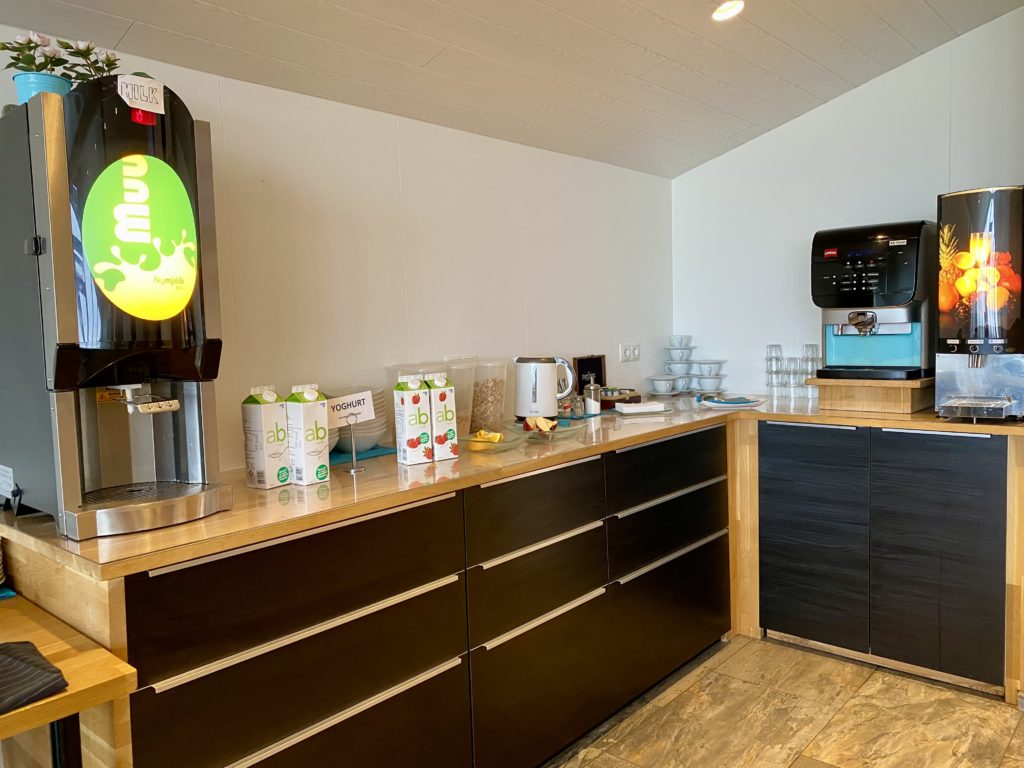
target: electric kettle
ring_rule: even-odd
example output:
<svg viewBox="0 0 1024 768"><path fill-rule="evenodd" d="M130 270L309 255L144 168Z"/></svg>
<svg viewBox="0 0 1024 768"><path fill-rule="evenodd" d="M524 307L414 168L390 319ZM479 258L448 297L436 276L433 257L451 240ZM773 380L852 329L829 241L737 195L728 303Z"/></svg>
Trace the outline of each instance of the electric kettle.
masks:
<svg viewBox="0 0 1024 768"><path fill-rule="evenodd" d="M570 363L562 357L514 357L516 390L515 401L515 414L517 419L540 416L553 419L557 417L559 399L566 397L574 391L576 382L575 373ZM559 375L558 370L560 366L565 368L567 382L564 389L559 390Z"/></svg>

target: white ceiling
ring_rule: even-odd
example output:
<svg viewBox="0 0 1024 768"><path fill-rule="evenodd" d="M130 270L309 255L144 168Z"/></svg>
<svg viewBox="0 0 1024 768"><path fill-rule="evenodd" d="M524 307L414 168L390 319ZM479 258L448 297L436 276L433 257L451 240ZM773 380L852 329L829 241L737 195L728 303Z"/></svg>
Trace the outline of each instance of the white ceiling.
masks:
<svg viewBox="0 0 1024 768"><path fill-rule="evenodd" d="M724 23L712 22L713 0L0 0L0 23L93 39L100 45L167 62L589 158L672 178L962 33L1023 5L1024 0L749 0L742 16Z"/></svg>

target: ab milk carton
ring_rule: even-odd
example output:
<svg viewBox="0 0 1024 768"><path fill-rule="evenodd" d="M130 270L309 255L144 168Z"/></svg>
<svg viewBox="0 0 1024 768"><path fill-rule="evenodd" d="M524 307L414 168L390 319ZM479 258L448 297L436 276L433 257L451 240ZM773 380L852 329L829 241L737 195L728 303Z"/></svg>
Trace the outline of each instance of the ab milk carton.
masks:
<svg viewBox="0 0 1024 768"><path fill-rule="evenodd" d="M456 422L455 389L444 376L439 376L428 381L431 409L433 443L434 447L433 456L434 461L443 461L457 458L459 450L457 437Z"/></svg>
<svg viewBox="0 0 1024 768"><path fill-rule="evenodd" d="M291 475L287 426L288 422L285 403L270 386L252 388L242 404L242 418L247 486L260 489L269 489L289 484Z"/></svg>
<svg viewBox="0 0 1024 768"><path fill-rule="evenodd" d="M309 485L326 481L329 474L328 414L326 398L318 389L316 384L295 386L286 401L288 428L288 437L291 460L292 482L301 485Z"/></svg>
<svg viewBox="0 0 1024 768"><path fill-rule="evenodd" d="M433 451L432 428L429 390L424 382L417 378L403 377L395 387L394 394L397 459L399 463L409 465L427 463L433 461Z"/></svg>

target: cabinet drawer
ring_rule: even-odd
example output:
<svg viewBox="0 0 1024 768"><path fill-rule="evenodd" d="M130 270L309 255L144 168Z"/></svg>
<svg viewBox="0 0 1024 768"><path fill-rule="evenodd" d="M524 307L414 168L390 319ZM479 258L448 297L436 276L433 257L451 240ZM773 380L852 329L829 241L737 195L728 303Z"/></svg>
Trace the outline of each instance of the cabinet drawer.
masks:
<svg viewBox="0 0 1024 768"><path fill-rule="evenodd" d="M465 495L467 543L469 565L476 565L537 543L603 518L605 514L603 470L600 458L590 459L517 479L466 489Z"/></svg>
<svg viewBox="0 0 1024 768"><path fill-rule="evenodd" d="M468 575L470 645L474 646L492 639L604 585L608 581L605 526L598 520L582 532L503 562L495 561L469 569Z"/></svg>
<svg viewBox="0 0 1024 768"><path fill-rule="evenodd" d="M422 594L195 679L170 688L146 688L131 696L131 721L135 764L146 768L224 766L466 652L465 583L460 577Z"/></svg>
<svg viewBox="0 0 1024 768"><path fill-rule="evenodd" d="M140 687L368 605L465 569L462 499L454 495L450 498L363 519L229 556L200 561L186 567L133 575L125 579L129 662L138 669Z"/></svg>
<svg viewBox="0 0 1024 768"><path fill-rule="evenodd" d="M610 517L608 521L608 541L611 578L616 579L704 538L728 526L728 485L723 479L645 509Z"/></svg>
<svg viewBox="0 0 1024 768"><path fill-rule="evenodd" d="M458 666L422 681L397 694L349 716L339 715L340 722L254 764L260 768L310 768L314 766L336 766L340 768L365 768L372 766L391 768L429 768L442 765L446 768L472 768L472 756L468 670L468 664L463 660Z"/></svg>
<svg viewBox="0 0 1024 768"><path fill-rule="evenodd" d="M612 681L617 671L610 664L608 634L610 629L607 596L603 593L493 648L479 648L471 651L476 768L525 768L539 765L612 713L624 703Z"/></svg>
<svg viewBox="0 0 1024 768"><path fill-rule="evenodd" d="M726 474L727 470L726 433L724 426L705 429L682 436L605 454L608 509L609 515Z"/></svg>
<svg viewBox="0 0 1024 768"><path fill-rule="evenodd" d="M608 641L614 653L612 667L622 700L631 700L721 638L730 629L729 556L728 535L722 535L692 550L610 588L612 627Z"/></svg>

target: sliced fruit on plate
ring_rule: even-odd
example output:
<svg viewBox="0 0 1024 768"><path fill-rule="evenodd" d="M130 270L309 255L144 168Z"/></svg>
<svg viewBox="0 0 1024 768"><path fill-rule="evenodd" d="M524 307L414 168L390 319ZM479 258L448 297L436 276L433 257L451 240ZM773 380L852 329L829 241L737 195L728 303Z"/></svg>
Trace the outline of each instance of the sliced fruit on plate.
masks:
<svg viewBox="0 0 1024 768"><path fill-rule="evenodd" d="M525 432L536 431L545 433L553 431L558 427L557 421L548 419L543 417L527 417L524 422L523 427Z"/></svg>
<svg viewBox="0 0 1024 768"><path fill-rule="evenodd" d="M474 434L473 437L478 440L487 442L496 443L504 442L504 434L500 432L492 432L485 430L480 430Z"/></svg>

